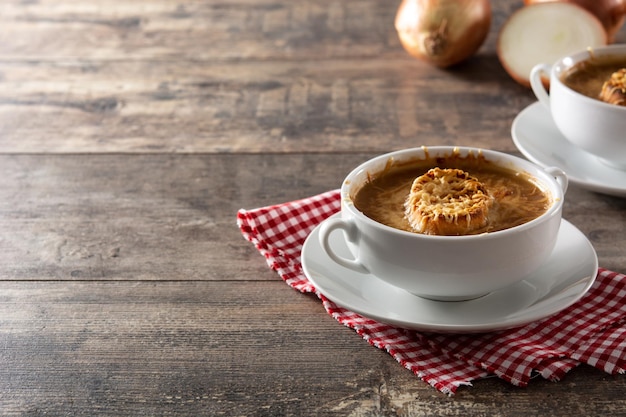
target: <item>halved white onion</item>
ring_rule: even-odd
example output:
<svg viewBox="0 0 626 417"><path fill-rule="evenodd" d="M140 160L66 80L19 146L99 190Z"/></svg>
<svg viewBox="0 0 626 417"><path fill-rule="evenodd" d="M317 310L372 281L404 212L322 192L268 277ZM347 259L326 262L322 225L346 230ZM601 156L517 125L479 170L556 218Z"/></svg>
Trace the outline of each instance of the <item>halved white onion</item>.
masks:
<svg viewBox="0 0 626 417"><path fill-rule="evenodd" d="M607 44L607 35L600 21L591 13L579 6L571 3L555 2L533 4L516 10L503 25L499 34L497 48L499 60L509 75L519 83L525 86L530 86L529 77L531 70L536 64L543 63L552 64L566 55L589 48L602 46Z"/></svg>

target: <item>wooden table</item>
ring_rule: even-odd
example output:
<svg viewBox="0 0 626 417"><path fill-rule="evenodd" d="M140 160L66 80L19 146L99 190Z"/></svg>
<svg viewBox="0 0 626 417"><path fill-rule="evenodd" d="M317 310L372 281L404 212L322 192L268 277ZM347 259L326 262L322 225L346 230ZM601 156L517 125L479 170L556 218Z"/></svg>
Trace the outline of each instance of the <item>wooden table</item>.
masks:
<svg viewBox="0 0 626 417"><path fill-rule="evenodd" d="M522 5L521 0L495 1L490 35L477 56L452 70L439 70L409 57L401 48L392 24L398 1L368 0L243 0L235 2L180 0L3 0L0 9L0 411L1 415L273 415L432 415L529 416L617 415L626 413L626 380L582 365L556 384L539 378L523 390L494 378L482 380L450 397L438 392L330 317L315 297L301 294L285 285L235 226L236 210L293 200L336 188L354 165L378 153L421 145L471 145L519 154L509 134L513 117L535 100L532 92L509 79L495 55L497 34L507 16ZM604 267L626 273L626 200L571 186L563 214L590 238Z"/></svg>

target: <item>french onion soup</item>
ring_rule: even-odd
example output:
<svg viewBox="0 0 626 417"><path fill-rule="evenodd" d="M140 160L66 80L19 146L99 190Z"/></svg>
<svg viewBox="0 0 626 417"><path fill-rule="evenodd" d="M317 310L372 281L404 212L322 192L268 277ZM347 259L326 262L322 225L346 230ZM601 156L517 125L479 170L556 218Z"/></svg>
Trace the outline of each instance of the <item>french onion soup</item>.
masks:
<svg viewBox="0 0 626 417"><path fill-rule="evenodd" d="M369 177L367 182L352 196L356 208L375 221L401 230L432 235L467 235L493 232L517 226L537 218L551 206L552 198L549 192L540 188L530 175L505 168L485 159L481 154L476 155L470 154L464 157L454 154L444 158L418 160L396 165L392 163L381 172Z"/></svg>
<svg viewBox="0 0 626 417"><path fill-rule="evenodd" d="M626 58L622 57L608 56L603 57L593 57L584 61L580 62L573 66L561 76L561 81L573 90L591 98L601 100L611 104L626 106Z"/></svg>

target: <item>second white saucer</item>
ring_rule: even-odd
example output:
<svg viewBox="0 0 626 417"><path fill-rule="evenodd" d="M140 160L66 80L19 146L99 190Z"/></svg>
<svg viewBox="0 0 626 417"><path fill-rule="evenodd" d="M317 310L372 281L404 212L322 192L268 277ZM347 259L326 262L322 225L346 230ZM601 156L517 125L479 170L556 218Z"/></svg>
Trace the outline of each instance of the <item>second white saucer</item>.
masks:
<svg viewBox="0 0 626 417"><path fill-rule="evenodd" d="M556 246L547 262L538 270L519 283L477 299L459 302L446 302L429 300L409 293L370 274L362 274L343 267L332 261L319 245L319 226L309 235L303 247L301 259L304 273L317 289L329 299L342 307L378 321L405 328L432 332L459 333L472 333L498 330L520 326L552 315L570 306L584 295L593 283L597 274L598 262L595 251L585 236L569 222L562 220ZM331 244L341 255L350 256L343 234L337 232L331 236Z"/></svg>
<svg viewBox="0 0 626 417"><path fill-rule="evenodd" d="M590 190L606 194L618 196L626 196L626 171L611 167L593 155L574 146L562 135L554 123L548 110L541 103L537 102L527 107L518 114L512 125L511 132L514 143L521 153L530 160L544 167L553 166L562 169L567 175L570 182Z"/></svg>

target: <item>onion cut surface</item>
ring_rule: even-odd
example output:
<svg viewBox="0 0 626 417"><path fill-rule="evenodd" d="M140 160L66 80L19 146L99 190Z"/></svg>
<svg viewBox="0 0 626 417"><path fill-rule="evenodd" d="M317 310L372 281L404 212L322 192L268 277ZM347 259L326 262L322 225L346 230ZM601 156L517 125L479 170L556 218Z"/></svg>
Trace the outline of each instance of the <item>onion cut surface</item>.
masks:
<svg viewBox="0 0 626 417"><path fill-rule="evenodd" d="M554 2L552 3L538 3L521 8L514 12L504 24L499 34L497 47L499 60L504 68L511 77L524 86L530 86L529 78L531 70L535 65L540 63L553 64L559 59L567 55L590 48L607 45L607 35L600 21L592 14L583 8L574 4L568 3Z"/></svg>
<svg viewBox="0 0 626 417"><path fill-rule="evenodd" d="M574 3L584 8L596 16L603 25L607 33L609 44L615 40L615 36L622 26L626 18L626 0L526 0L523 2L527 5L538 3L560 1Z"/></svg>

